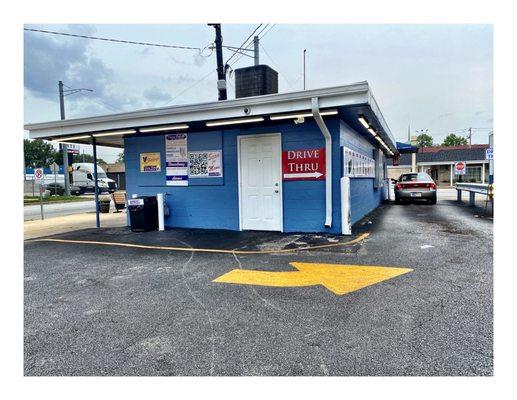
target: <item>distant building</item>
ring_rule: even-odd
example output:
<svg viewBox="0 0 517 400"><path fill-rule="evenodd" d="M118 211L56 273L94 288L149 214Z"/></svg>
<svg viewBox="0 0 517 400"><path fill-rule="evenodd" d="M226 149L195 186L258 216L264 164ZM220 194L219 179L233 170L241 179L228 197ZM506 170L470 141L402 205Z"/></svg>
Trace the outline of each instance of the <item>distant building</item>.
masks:
<svg viewBox="0 0 517 400"><path fill-rule="evenodd" d="M101 166L104 170L109 178L115 181L119 190L126 190L125 167L125 163L117 163L101 164Z"/></svg>
<svg viewBox="0 0 517 400"><path fill-rule="evenodd" d="M440 146L420 148L416 154L416 166L418 172L426 172L440 185L452 186L456 181L484 183L488 181L488 160L485 160L485 150L490 146L487 144L472 144L474 145L456 146ZM388 177L398 179L401 174L411 172L412 154L400 154L399 166L388 166ZM466 175L454 175L454 163L462 161L466 163Z"/></svg>

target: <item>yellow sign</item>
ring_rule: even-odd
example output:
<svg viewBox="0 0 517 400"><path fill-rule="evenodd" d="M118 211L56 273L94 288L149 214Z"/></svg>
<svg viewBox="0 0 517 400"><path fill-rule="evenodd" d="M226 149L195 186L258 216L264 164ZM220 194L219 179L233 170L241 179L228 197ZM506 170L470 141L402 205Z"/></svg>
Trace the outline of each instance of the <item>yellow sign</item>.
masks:
<svg viewBox="0 0 517 400"><path fill-rule="evenodd" d="M159 151L152 153L140 153L140 172L161 172L161 160Z"/></svg>
<svg viewBox="0 0 517 400"><path fill-rule="evenodd" d="M321 285L337 295L343 295L412 271L412 269L374 266L307 263L294 262L289 264L298 270L277 272L235 269L215 279L214 282L266 286L285 287L296 287Z"/></svg>

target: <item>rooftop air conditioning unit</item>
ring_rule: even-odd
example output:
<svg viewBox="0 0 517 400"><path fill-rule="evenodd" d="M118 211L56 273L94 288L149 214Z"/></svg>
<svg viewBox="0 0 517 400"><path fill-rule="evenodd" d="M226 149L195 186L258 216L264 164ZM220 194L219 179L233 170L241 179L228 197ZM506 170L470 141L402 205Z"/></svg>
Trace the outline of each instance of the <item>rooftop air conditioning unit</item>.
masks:
<svg viewBox="0 0 517 400"><path fill-rule="evenodd" d="M235 97L240 98L265 95L278 93L278 72L266 65L255 65L250 67L240 68L235 70L235 86L236 88Z"/></svg>

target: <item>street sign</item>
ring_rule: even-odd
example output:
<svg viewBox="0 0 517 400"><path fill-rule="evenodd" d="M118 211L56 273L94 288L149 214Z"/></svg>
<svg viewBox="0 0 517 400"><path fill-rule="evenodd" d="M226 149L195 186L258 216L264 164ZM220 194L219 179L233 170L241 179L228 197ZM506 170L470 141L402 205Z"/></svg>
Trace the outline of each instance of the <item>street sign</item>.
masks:
<svg viewBox="0 0 517 400"><path fill-rule="evenodd" d="M458 162L456 162L454 166L454 174L457 175L466 175L466 162L460 161Z"/></svg>
<svg viewBox="0 0 517 400"><path fill-rule="evenodd" d="M282 172L284 181L299 180L325 180L325 148L320 148L318 149L312 149L290 150L282 152Z"/></svg>
<svg viewBox="0 0 517 400"><path fill-rule="evenodd" d="M59 173L59 165L55 162L50 165L50 170L51 170L53 174L55 174Z"/></svg>
<svg viewBox="0 0 517 400"><path fill-rule="evenodd" d="M493 160L493 148L488 148L486 149L485 150L485 160Z"/></svg>
<svg viewBox="0 0 517 400"><path fill-rule="evenodd" d="M70 154L79 154L79 145L73 144L68 144L67 149L67 153Z"/></svg>
<svg viewBox="0 0 517 400"><path fill-rule="evenodd" d="M67 148L67 153L70 154L79 154L80 152L80 150L79 145L75 144L66 144ZM64 144L60 142L59 147L60 151L64 150L63 149Z"/></svg>
<svg viewBox="0 0 517 400"><path fill-rule="evenodd" d="M34 169L34 180L36 181L40 181L44 179L44 172L43 168L38 168Z"/></svg>

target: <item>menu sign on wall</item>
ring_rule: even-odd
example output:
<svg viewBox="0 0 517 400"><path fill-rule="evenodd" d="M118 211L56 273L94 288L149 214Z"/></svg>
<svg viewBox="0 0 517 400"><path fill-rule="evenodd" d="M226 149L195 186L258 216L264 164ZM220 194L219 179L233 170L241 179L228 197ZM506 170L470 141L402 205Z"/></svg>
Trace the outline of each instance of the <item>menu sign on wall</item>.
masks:
<svg viewBox="0 0 517 400"><path fill-rule="evenodd" d="M187 134L183 133L177 134L169 134L165 136L166 158L166 185L171 186L188 186L188 164L187 141Z"/></svg>

